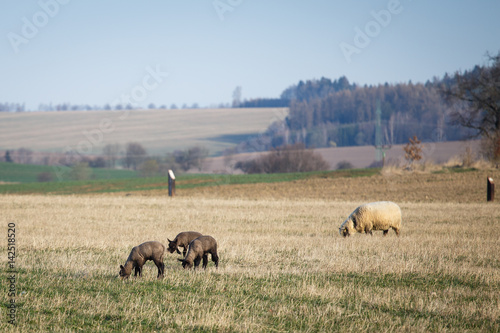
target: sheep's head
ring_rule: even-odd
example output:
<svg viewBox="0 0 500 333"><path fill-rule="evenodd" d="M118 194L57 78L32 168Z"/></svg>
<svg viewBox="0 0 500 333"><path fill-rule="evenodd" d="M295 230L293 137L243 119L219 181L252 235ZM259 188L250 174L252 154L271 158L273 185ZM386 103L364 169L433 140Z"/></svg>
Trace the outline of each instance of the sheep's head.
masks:
<svg viewBox="0 0 500 333"><path fill-rule="evenodd" d="M177 243L176 241L172 241L167 238L168 242L169 242L168 249L167 249L170 253L174 253L176 251L179 255L180 253L179 249L178 251Z"/></svg>
<svg viewBox="0 0 500 333"><path fill-rule="evenodd" d="M349 231L346 227L342 228L343 227L339 228L339 232L341 236L345 237L350 236Z"/></svg>
<svg viewBox="0 0 500 333"><path fill-rule="evenodd" d="M184 259L178 259L181 263L182 261L182 265L184 269L188 268L192 268L193 264Z"/></svg>
<svg viewBox="0 0 500 333"><path fill-rule="evenodd" d="M346 237L355 232L353 222L351 219L348 219L340 226L339 230L339 234L344 237Z"/></svg>
<svg viewBox="0 0 500 333"><path fill-rule="evenodd" d="M120 265L120 267L119 276L120 276L122 280L127 279L128 279L131 273L131 269L130 271L126 271L128 270L122 265Z"/></svg>

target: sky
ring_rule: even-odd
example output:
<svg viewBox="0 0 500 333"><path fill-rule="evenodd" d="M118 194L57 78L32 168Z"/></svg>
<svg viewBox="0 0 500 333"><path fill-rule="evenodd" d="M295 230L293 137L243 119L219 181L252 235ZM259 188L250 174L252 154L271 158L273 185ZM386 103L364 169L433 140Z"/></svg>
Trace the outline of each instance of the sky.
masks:
<svg viewBox="0 0 500 333"><path fill-rule="evenodd" d="M28 109L37 109L40 103L64 103L99 105L125 103L144 108L151 103L158 105L197 105L205 107L231 102L234 89L240 85L243 99L279 97L282 91L301 80L347 77L351 83L373 85L385 83L422 82L451 73L487 63L486 53L497 54L500 50L500 1L426 0L381 0L361 1L307 0L156 0L142 1L120 0L52 0L22 1L0 0L0 102L25 103Z"/></svg>

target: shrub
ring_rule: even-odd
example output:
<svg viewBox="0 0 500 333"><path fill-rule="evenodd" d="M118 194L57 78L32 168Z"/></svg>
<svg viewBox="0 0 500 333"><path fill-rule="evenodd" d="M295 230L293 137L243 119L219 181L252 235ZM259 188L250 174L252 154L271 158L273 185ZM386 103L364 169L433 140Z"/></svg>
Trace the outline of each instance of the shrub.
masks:
<svg viewBox="0 0 500 333"><path fill-rule="evenodd" d="M153 159L149 159L141 164L138 169L142 177L152 177L158 174L159 169L159 165L157 161Z"/></svg>
<svg viewBox="0 0 500 333"><path fill-rule="evenodd" d="M384 161L380 160L382 161L374 161L367 167L370 168L383 168L384 166Z"/></svg>
<svg viewBox="0 0 500 333"><path fill-rule="evenodd" d="M352 164L348 161L344 161L337 162L336 169L341 170L348 169L352 169L354 168Z"/></svg>
<svg viewBox="0 0 500 333"><path fill-rule="evenodd" d="M98 157L94 159L89 161L89 166L93 168L105 168L106 166L106 160L102 157Z"/></svg>
<svg viewBox="0 0 500 333"><path fill-rule="evenodd" d="M182 170L187 171L192 168L196 168L201 171L204 160L208 156L209 152L207 148L198 146L194 146L187 149L183 151L176 151L172 154L175 161L182 169Z"/></svg>
<svg viewBox="0 0 500 333"><path fill-rule="evenodd" d="M87 180L91 178L92 172L91 168L87 165L89 164L84 162L80 162L76 164L71 168L70 175L71 179L76 180Z"/></svg>
<svg viewBox="0 0 500 333"><path fill-rule="evenodd" d="M403 149L404 149L405 153L405 159L407 160L408 164L408 169L412 169L413 165L414 162L422 159L422 153L421 140L418 139L417 136L412 137L414 138L409 138L409 141Z"/></svg>
<svg viewBox="0 0 500 333"><path fill-rule="evenodd" d="M245 162L240 162L236 163L235 168L238 168L247 173L279 173L302 172L328 170L329 166L320 154L316 154L311 150L306 150L304 144L297 144L293 145L286 145L275 149L261 156L256 159Z"/></svg>
<svg viewBox="0 0 500 333"><path fill-rule="evenodd" d="M53 181L53 174L49 172L42 172L37 175L37 181L40 182L48 182Z"/></svg>

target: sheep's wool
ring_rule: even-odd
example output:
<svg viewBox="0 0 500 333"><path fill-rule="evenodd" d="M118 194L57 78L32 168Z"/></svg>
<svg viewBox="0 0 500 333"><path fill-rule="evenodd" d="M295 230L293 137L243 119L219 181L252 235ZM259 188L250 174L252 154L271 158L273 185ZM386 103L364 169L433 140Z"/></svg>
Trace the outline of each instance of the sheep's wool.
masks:
<svg viewBox="0 0 500 333"><path fill-rule="evenodd" d="M401 228L401 212L400 208L396 203L387 201L381 201L379 202L367 203L356 208L342 224L339 229L339 233L343 236L346 236L356 232L372 233L372 230L383 230L385 235L391 227L396 233L398 235Z"/></svg>

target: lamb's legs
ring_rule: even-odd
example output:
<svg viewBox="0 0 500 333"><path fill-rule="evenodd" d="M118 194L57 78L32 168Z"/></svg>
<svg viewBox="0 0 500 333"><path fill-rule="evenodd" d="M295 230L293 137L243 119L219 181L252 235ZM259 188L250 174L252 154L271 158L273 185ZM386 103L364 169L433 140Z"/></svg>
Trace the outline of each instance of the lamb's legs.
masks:
<svg viewBox="0 0 500 333"><path fill-rule="evenodd" d="M204 254L203 257L203 269L206 269L208 262L208 254Z"/></svg>
<svg viewBox="0 0 500 333"><path fill-rule="evenodd" d="M213 254L212 252L212 260L215 264L216 268L218 268L218 264L219 258L217 254Z"/></svg>
<svg viewBox="0 0 500 333"><path fill-rule="evenodd" d="M164 272L164 263L160 261L155 261L155 265L157 266L158 270L158 275L157 277L158 279L163 278Z"/></svg>
<svg viewBox="0 0 500 333"><path fill-rule="evenodd" d="M201 257L197 257L194 261L194 266L195 270L197 266L198 267L200 263L201 259Z"/></svg>

